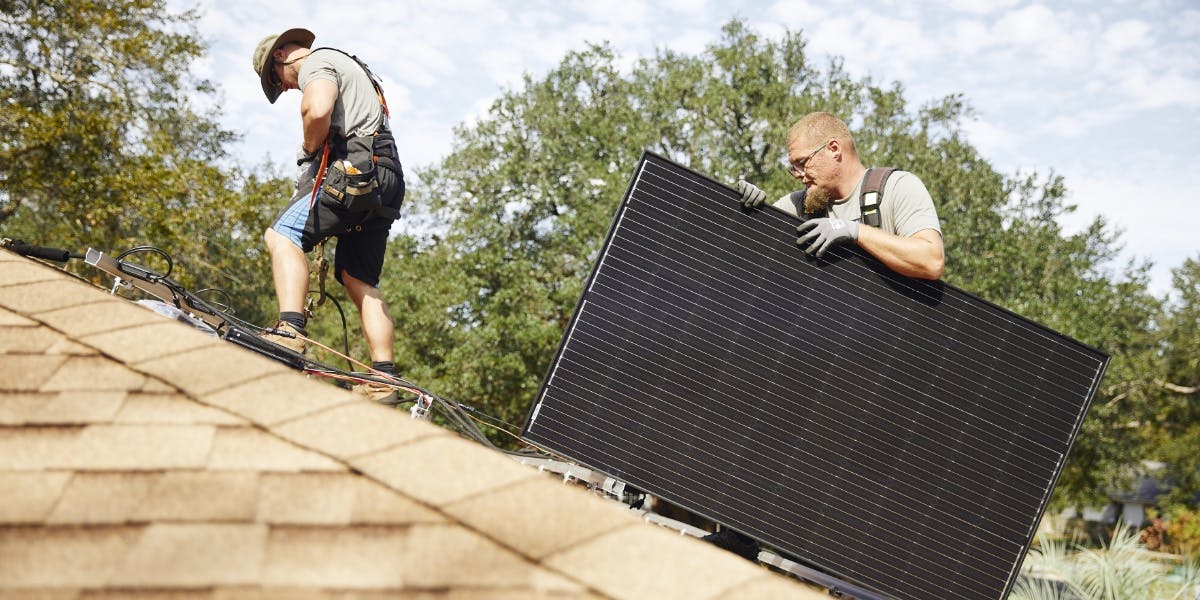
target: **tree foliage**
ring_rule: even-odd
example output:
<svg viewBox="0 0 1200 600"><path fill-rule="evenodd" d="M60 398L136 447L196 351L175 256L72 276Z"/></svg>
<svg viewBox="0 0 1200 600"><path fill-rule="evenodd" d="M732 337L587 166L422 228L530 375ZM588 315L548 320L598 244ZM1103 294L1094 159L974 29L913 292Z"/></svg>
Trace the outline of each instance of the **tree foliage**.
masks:
<svg viewBox="0 0 1200 600"><path fill-rule="evenodd" d="M1160 349L1161 379L1155 381L1159 400L1149 418L1154 427L1150 445L1158 451L1152 458L1166 463L1166 479L1175 485L1168 500L1172 503L1195 508L1200 502L1200 424L1200 254L1173 271L1173 283L1177 299L1164 310L1162 345Z"/></svg>
<svg viewBox="0 0 1200 600"><path fill-rule="evenodd" d="M205 51L194 26L195 12L171 13L163 0L123 0L114 2L6 0L0 21L0 216L0 235L79 251L89 246L113 253L139 245L156 245L175 257L180 267L173 276L189 284L202 282L235 292L245 306L260 307L270 288L261 252L260 234L266 223L271 202L287 192L279 180L234 173L223 161L234 134L218 126L215 113L197 111L198 100L214 93L211 83L190 76L188 66Z"/></svg>
<svg viewBox="0 0 1200 600"><path fill-rule="evenodd" d="M838 60L814 65L800 32L766 40L735 19L726 25L721 39L696 56L663 50L623 71L609 46L594 45L568 55L542 79L526 76L521 89L507 91L477 123L457 128L452 153L425 173L409 201L444 225L434 237L414 232L404 235L389 269L388 297L398 298L399 361L407 373L450 396L476 404L514 424L522 420L568 322L634 164L644 148L730 183L742 176L777 197L792 190L795 182L782 166L786 128L804 113L822 109L842 116L852 128L865 163L897 165L918 174L929 187L944 221L948 282L1112 354L1114 359L1062 481L1063 501L1096 501L1120 482L1132 460L1145 454L1146 435L1136 424L1153 413L1154 398L1145 367L1155 349L1152 325L1160 303L1146 292L1147 264L1113 268L1120 237L1100 218L1079 233L1063 233L1055 219L1070 209L1065 182L1053 174L1000 175L963 137L962 122L973 115L965 99L953 95L910 109L898 83L888 87L847 76Z"/></svg>

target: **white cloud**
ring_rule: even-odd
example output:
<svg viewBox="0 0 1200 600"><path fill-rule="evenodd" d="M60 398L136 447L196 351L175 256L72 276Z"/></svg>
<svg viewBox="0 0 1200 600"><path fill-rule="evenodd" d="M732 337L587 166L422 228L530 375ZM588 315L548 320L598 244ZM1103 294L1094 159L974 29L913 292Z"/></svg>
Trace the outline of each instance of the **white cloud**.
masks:
<svg viewBox="0 0 1200 600"><path fill-rule="evenodd" d="M1147 49L1150 45L1149 38L1152 34L1151 26L1146 21L1129 19L1110 24L1102 34L1102 46L1106 52L1115 53L1126 53L1131 51Z"/></svg>
<svg viewBox="0 0 1200 600"><path fill-rule="evenodd" d="M1061 15L1042 5L1033 5L1009 12L1000 18L996 25L997 34L1014 43L1017 53L1029 53L1036 64L1013 64L1018 67L1033 68L1051 67L1059 69L1080 68L1088 59L1088 46L1077 28L1065 25L1064 20L1073 21L1078 18L1068 14Z"/></svg>
<svg viewBox="0 0 1200 600"><path fill-rule="evenodd" d="M997 43L996 37L992 33L985 23L975 20L957 20L950 26L950 33L947 39L948 47L943 49L949 56L958 56L974 54Z"/></svg>
<svg viewBox="0 0 1200 600"><path fill-rule="evenodd" d="M995 12L1018 4L1020 0L949 0L947 3L949 7L957 11L963 12L974 15L983 16L991 14Z"/></svg>
<svg viewBox="0 0 1200 600"><path fill-rule="evenodd" d="M963 130L972 144L985 156L993 156L1011 153L1020 146L1021 138L1010 130L984 119L967 120L963 125Z"/></svg>

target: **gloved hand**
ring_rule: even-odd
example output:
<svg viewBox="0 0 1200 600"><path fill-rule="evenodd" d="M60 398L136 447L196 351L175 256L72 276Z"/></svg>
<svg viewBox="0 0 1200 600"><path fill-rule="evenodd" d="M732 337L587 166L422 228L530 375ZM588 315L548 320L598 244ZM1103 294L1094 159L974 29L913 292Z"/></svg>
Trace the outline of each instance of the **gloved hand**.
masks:
<svg viewBox="0 0 1200 600"><path fill-rule="evenodd" d="M857 241L859 232L859 223L855 221L849 221L837 218L816 218L805 221L796 228L800 236L795 243L803 248L806 252L820 258L830 245L847 241Z"/></svg>
<svg viewBox="0 0 1200 600"><path fill-rule="evenodd" d="M305 152L302 146L298 150L296 156L296 161L298 168L296 175L296 184L297 188L303 187L307 183L311 182L314 177L319 166L316 162L319 155L319 151L315 151L311 153ZM307 188L311 191L311 185Z"/></svg>
<svg viewBox="0 0 1200 600"><path fill-rule="evenodd" d="M296 162L297 166L302 166L307 163L313 162L318 156L320 149L310 152L306 152L302 145L297 151L296 158Z"/></svg>
<svg viewBox="0 0 1200 600"><path fill-rule="evenodd" d="M749 208L756 207L762 204L765 198L765 192L759 188L743 180L738 180L735 185L735 188L741 195L740 201L744 207Z"/></svg>

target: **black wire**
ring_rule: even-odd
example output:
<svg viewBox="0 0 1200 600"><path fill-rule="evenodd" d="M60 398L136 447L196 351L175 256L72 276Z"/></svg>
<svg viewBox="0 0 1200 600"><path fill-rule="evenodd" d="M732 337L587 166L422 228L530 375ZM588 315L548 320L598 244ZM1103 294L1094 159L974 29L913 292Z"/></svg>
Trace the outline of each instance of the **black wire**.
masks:
<svg viewBox="0 0 1200 600"><path fill-rule="evenodd" d="M231 315L236 314L236 310L231 306L232 298L228 292L218 288L204 288L193 293L192 294L197 297L205 293L214 293L224 297L227 303L223 303L215 300L207 302L210 304L215 306Z"/></svg>
<svg viewBox="0 0 1200 600"><path fill-rule="evenodd" d="M344 311L340 303L331 295L325 292L324 297L332 302L339 313L343 330L343 353L346 357L347 367L350 371L355 367L349 357L350 352L348 342L348 326Z"/></svg>
<svg viewBox="0 0 1200 600"><path fill-rule="evenodd" d="M173 270L173 261L170 255L155 246L143 245L126 250L117 255L115 258L119 268L124 272L125 263L121 262L123 258L133 254L147 252L161 256L167 262L167 269L166 273L160 273L152 269L138 265L134 265L152 276L146 280L157 283L162 279L167 278Z"/></svg>
<svg viewBox="0 0 1200 600"><path fill-rule="evenodd" d="M512 434L515 426L468 405L446 399L430 392L400 377L381 377L368 373L354 373L352 362L347 358L348 370L342 371L308 359L304 360L306 370L323 374L345 376L392 386L402 386L410 389L420 396L414 400L406 400L402 403L421 401L421 396L430 399L429 410L437 409L437 413L458 433L492 449L503 452L479 428L467 413L471 413L489 421L488 425ZM226 325L233 324L260 332L267 330L263 327L249 323L233 316L235 310L228 304L207 301L196 294L215 291L231 301L232 297L227 292L214 288L206 288L195 293L190 292L167 276L173 271L173 260L164 250L151 246L139 246L120 253L116 258L119 267L125 266L121 259L132 254L146 252L157 254L167 261L168 268L167 273L161 274L149 268L133 265L142 273L126 273L168 287L176 304L180 305L179 299L183 298L187 305L224 321ZM342 322L344 354L349 356L348 327L343 308L335 298L325 293L326 298L332 300L339 313Z"/></svg>

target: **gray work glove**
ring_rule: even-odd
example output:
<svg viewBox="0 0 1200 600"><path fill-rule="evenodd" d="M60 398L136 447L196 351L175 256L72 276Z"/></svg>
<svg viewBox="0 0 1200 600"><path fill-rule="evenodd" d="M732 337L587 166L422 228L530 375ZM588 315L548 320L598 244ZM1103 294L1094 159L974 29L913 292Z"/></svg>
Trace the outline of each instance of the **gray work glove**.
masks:
<svg viewBox="0 0 1200 600"><path fill-rule="evenodd" d="M740 201L744 207L749 208L756 207L762 204L765 198L765 193L759 188L743 180L738 180L735 185L735 188L741 195Z"/></svg>
<svg viewBox="0 0 1200 600"><path fill-rule="evenodd" d="M297 150L296 159L296 163L299 168L308 163L315 161L320 151L320 149L309 152L304 151L303 145Z"/></svg>
<svg viewBox="0 0 1200 600"><path fill-rule="evenodd" d="M797 232L801 235L796 241L797 245L803 247L804 251L817 257L821 257L830 245L837 243L858 240L859 223L836 218L815 218L806 221L797 227Z"/></svg>
<svg viewBox="0 0 1200 600"><path fill-rule="evenodd" d="M298 150L296 156L296 162L298 169L296 175L296 185L298 188L303 186L314 178L319 167L317 160L320 151L316 151L309 153L304 151L302 145ZM311 185L308 189L311 191Z"/></svg>

